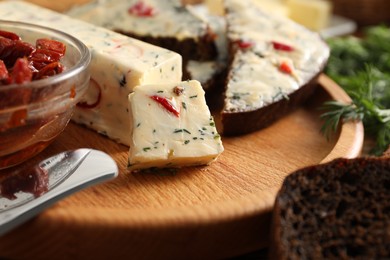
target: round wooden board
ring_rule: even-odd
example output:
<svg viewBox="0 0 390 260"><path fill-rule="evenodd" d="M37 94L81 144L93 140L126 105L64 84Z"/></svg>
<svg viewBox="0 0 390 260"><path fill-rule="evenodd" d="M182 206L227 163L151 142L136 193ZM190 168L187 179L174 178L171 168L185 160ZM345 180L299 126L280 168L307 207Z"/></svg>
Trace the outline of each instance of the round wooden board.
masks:
<svg viewBox="0 0 390 260"><path fill-rule="evenodd" d="M359 155L363 144L363 127L361 123L344 123L334 138L328 141L320 132L321 122L318 107L325 100L332 99L348 101L349 97L334 83L323 74L319 80L320 86L308 104L292 112L266 129L244 136L232 138L223 138L225 150L216 162L209 166L183 169L174 172L164 171L151 174L141 173L129 173L126 169L128 148L118 144L83 127L70 123L64 133L41 155L46 156L60 151L82 147L89 147L102 150L113 156L119 166L120 173L117 179L107 183L88 188L61 201L38 216L10 233L0 238L0 257L37 259L41 258L60 259L129 259L156 258L160 259L191 258L226 258L253 251L267 246L271 213L276 193L286 175L297 169L341 157L351 158Z"/></svg>

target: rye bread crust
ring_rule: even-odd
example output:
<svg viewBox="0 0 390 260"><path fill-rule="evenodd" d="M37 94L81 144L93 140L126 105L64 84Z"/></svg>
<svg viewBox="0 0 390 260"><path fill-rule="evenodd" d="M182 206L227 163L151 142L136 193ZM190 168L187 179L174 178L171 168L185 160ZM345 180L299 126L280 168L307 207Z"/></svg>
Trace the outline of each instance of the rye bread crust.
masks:
<svg viewBox="0 0 390 260"><path fill-rule="evenodd" d="M355 159L337 159L325 164L304 168L293 173L286 178L276 198L274 207L271 231L270 259L388 259L390 255L390 158L357 158Z"/></svg>
<svg viewBox="0 0 390 260"><path fill-rule="evenodd" d="M145 36L132 33L120 30L114 30L117 32L142 41L147 42L151 44L165 48L178 53L182 55L183 59L183 64L186 64L189 60L193 60L202 61L212 60L216 58L218 53L217 48L215 44L215 34L208 27L207 33L197 38L187 38L180 40L174 37L161 37Z"/></svg>
<svg viewBox="0 0 390 260"><path fill-rule="evenodd" d="M294 92L288 95L288 99L284 98L277 102L275 102L261 108L255 110L235 112L223 111L221 113L222 134L226 136L234 136L247 134L267 127L279 119L290 113L303 104L315 91L318 86L318 78L321 73L318 73L312 80Z"/></svg>

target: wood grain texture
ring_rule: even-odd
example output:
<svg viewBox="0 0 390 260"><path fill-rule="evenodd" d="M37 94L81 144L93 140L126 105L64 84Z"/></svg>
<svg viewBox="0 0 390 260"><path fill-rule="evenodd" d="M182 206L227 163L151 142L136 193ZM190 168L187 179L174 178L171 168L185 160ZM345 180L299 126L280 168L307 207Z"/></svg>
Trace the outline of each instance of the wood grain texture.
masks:
<svg viewBox="0 0 390 260"><path fill-rule="evenodd" d="M325 76L320 76L320 86L308 104L292 112L266 129L245 136L223 139L225 150L216 162L209 166L186 168L175 172L165 171L153 173L131 173L126 170L128 148L83 127L70 123L64 132L37 159L65 150L86 147L103 150L113 156L118 164L120 171L118 178L110 182L85 189L59 202L30 221L8 234L0 238L0 257L12 258L47 259L102 259L113 258L117 259L186 258L226 258L253 251L265 247L268 242L268 231L273 204L276 193L286 175L299 168L341 157L353 158L359 155L363 141L363 128L361 122L344 123L332 140L327 141L319 131L322 124L318 107L324 100L333 99L348 101L349 97L334 83Z"/></svg>

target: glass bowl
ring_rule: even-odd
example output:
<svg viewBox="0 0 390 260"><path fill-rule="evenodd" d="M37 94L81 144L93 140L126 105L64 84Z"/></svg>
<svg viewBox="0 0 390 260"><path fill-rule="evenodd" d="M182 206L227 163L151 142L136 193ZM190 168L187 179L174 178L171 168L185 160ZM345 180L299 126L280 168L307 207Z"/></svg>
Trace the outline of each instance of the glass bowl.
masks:
<svg viewBox="0 0 390 260"><path fill-rule="evenodd" d="M91 57L89 50L82 42L70 35L53 29L27 23L6 21L0 20L0 30L13 32L20 36L23 41L35 45L36 39L45 38L60 41L66 45L66 52L60 61L64 66L64 71L56 75L22 84L0 85L0 169L7 168L21 163L37 154L47 147L64 129L68 123L72 115L74 107L86 90L90 81L89 65ZM31 94L26 98L21 98L26 91Z"/></svg>

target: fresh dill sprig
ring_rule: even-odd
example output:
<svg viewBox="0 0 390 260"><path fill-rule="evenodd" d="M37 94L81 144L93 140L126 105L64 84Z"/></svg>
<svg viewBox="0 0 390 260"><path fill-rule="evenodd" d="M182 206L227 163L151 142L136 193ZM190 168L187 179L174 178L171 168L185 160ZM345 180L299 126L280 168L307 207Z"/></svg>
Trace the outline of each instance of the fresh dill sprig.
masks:
<svg viewBox="0 0 390 260"><path fill-rule="evenodd" d="M321 131L328 139L332 133L336 132L339 127L339 123L343 121L347 121L362 120L365 115L353 104L346 104L339 101L328 101L320 108L327 111L321 115L321 119L323 119L324 123L321 129Z"/></svg>
<svg viewBox="0 0 390 260"><path fill-rule="evenodd" d="M324 103L322 109L327 110L320 117L325 121L321 130L327 137L338 129L340 121L362 120L367 134L374 137L376 141L376 145L371 152L373 155L380 155L387 149L390 144L390 109L386 109L382 104L388 104L389 100L382 97L390 97L390 81L385 81L381 72L372 66L366 64L365 70L356 73L353 79L348 80L346 87L344 88L353 101L348 104L337 101L329 101Z"/></svg>
<svg viewBox="0 0 390 260"><path fill-rule="evenodd" d="M331 49L331 55L327 66L325 72L346 91L353 101L349 104L345 104L335 101L326 102L322 108L327 110L321 115L325 122L322 128L323 133L328 135L338 129L339 122L351 120L362 120L365 130L366 135L373 137L376 141L372 154L379 155L390 145L390 27L384 25L365 28L363 37L360 38L353 36L334 38L327 40Z"/></svg>

